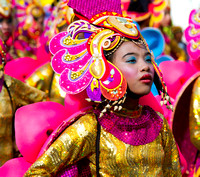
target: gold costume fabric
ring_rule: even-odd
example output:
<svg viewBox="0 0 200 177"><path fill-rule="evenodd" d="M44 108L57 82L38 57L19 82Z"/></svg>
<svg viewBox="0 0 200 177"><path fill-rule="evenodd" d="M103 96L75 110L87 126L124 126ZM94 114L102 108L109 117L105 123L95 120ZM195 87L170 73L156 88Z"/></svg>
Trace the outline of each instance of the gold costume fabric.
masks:
<svg viewBox="0 0 200 177"><path fill-rule="evenodd" d="M190 111L189 121L190 133L191 142L193 143L198 150L200 150L200 77L198 77L194 84L191 98Z"/></svg>
<svg viewBox="0 0 200 177"><path fill-rule="evenodd" d="M153 177L158 176L180 177L181 174L177 149L172 133L165 118L163 116L163 125L159 134L155 140L147 144L135 146L125 143L117 138L102 127L101 126L100 143L100 154L99 158L100 176L109 177L117 176L115 177L136 176L142 176L146 177L153 176ZM32 165L26 173L24 177L33 176L55 176L63 167L74 163L85 157L89 159L90 163L89 164L92 176L96 176L96 147L97 125L96 117L94 113L88 113L80 118L74 123L66 129L41 157Z"/></svg>
<svg viewBox="0 0 200 177"><path fill-rule="evenodd" d="M22 82L7 75L4 75L4 81L5 83L0 94L0 166L1 166L8 160L12 158L13 158L13 150L15 145L13 141L13 129L12 131L13 124L13 120L14 114L17 108L32 103L41 101L45 99L47 95L43 92L39 90L29 86L26 84Z"/></svg>
<svg viewBox="0 0 200 177"><path fill-rule="evenodd" d="M16 56L17 54L17 58L25 57L29 57L34 59L36 60L37 58L36 53L37 49L36 45L37 47L37 41L34 39L32 39L20 34L15 40L14 44L15 54ZM27 49L28 47L29 49L29 50Z"/></svg>
<svg viewBox="0 0 200 177"><path fill-rule="evenodd" d="M50 101L52 101L60 103L60 104L64 105L64 100L66 93L60 88L59 83L59 77L58 75L54 73L50 64L51 63L47 63L34 72L26 81L27 84L31 86L41 90L47 93L49 97Z"/></svg>
<svg viewBox="0 0 200 177"><path fill-rule="evenodd" d="M200 75L196 80L193 87L191 99L190 110L189 122L190 134L190 138L192 143L198 150L199 152L200 148ZM196 160L195 168L194 177L199 177L200 175L200 155L198 152L198 156Z"/></svg>

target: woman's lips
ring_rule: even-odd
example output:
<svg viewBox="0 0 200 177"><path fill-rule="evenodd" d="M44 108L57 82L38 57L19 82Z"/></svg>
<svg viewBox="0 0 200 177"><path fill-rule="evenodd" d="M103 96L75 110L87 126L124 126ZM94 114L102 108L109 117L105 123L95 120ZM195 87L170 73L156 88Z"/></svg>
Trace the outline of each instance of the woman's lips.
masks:
<svg viewBox="0 0 200 177"><path fill-rule="evenodd" d="M10 36L12 34L9 32L4 32L3 34L6 36Z"/></svg>
<svg viewBox="0 0 200 177"><path fill-rule="evenodd" d="M152 79L152 76L150 74L146 74L144 75L140 78L140 80L141 82L146 83L151 83Z"/></svg>

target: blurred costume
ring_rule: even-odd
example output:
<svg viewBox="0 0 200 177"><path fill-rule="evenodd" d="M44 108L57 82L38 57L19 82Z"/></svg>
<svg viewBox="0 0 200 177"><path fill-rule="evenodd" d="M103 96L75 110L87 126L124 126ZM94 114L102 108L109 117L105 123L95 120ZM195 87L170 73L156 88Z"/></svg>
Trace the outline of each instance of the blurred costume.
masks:
<svg viewBox="0 0 200 177"><path fill-rule="evenodd" d="M45 92L48 96L50 101L52 101L60 103L63 105L64 105L64 100L66 93L60 88L59 83L59 77L58 75L54 73L50 64L51 63L47 63L41 66L28 77L25 81L27 84L40 90Z"/></svg>
<svg viewBox="0 0 200 177"><path fill-rule="evenodd" d="M14 44L16 51L15 51L18 57L30 57L34 59L37 59L37 49L40 45L40 41L39 41L41 33L42 33L43 29L44 18L45 14L42 6L41 6L34 1L21 1L15 0L14 4L16 8L16 15L15 15L18 22L17 26L17 30L15 36L15 40Z"/></svg>
<svg viewBox="0 0 200 177"><path fill-rule="evenodd" d="M66 93L61 90L58 83L58 75L54 73L50 64L51 58L51 54L48 48L49 42L52 36L58 33L58 31L68 25L69 25L70 21L73 16L73 11L65 3L59 3L55 6L51 16L47 20L45 28L43 32L40 36L40 42L39 40L40 45L37 49L37 56L36 54L37 59L35 60L29 57L25 57L19 58L14 61L10 62L5 68L5 72L15 78L27 83L29 85L37 88L47 93L48 97L49 97L50 101L55 101L60 103L64 105L64 100Z"/></svg>
<svg viewBox="0 0 200 177"><path fill-rule="evenodd" d="M137 22L138 22L141 27L141 28L146 27L158 27L161 20L163 19L164 15L164 11L168 4L168 0L158 0L160 1L155 0L151 1L147 0L143 1L145 0L122 0L122 11L124 15L127 15Z"/></svg>
<svg viewBox="0 0 200 177"><path fill-rule="evenodd" d="M188 61L188 57L187 52L186 45L183 41L182 43L182 37L183 33L181 27L175 26L173 26L172 29L173 37L170 42L171 50L171 56L176 60L184 61Z"/></svg>
<svg viewBox="0 0 200 177"><path fill-rule="evenodd" d="M13 129L14 118L14 114L17 108L32 103L41 101L45 99L46 97L45 93L38 90L25 84L20 81L13 78L3 73L4 71L5 60L6 54L6 50L2 40L0 40L1 45L0 43L1 51L0 49L1 65L0 64L1 68L0 74L1 72L0 83L0 111L1 109L0 116L0 166L1 166L8 160L14 157L16 157L16 148Z"/></svg>
<svg viewBox="0 0 200 177"><path fill-rule="evenodd" d="M190 63L196 68L199 70L200 70L200 58L199 60L200 52L199 48L200 46L200 29L199 12L200 11L195 9L191 11L189 18L189 26L185 29L184 34L185 38L187 42L187 51L189 55L189 63Z"/></svg>
<svg viewBox="0 0 200 177"><path fill-rule="evenodd" d="M164 30L168 29L171 24L170 7L170 1L168 0L155 0L151 1L147 0L143 1L144 0L122 0L122 6L123 14L130 16L130 17L138 23L141 29L142 30L147 27L152 27L157 28L161 31L165 41L165 47L164 45L163 55L171 55L170 38L169 34Z"/></svg>
<svg viewBox="0 0 200 177"><path fill-rule="evenodd" d="M51 101L54 101L60 103L64 105L64 100L66 93L60 88L59 83L59 78L58 74L55 73L50 65L50 60L52 59L49 59L49 61L44 63L44 64L39 67L25 80L28 85L35 87L47 93ZM44 48L42 49L47 51L44 51L50 54L49 49L49 42L52 36L65 29L70 23L74 15L73 10L66 5L66 3L60 2L55 6L53 11L52 14L47 21L47 24L43 33L41 37L42 45Z"/></svg>

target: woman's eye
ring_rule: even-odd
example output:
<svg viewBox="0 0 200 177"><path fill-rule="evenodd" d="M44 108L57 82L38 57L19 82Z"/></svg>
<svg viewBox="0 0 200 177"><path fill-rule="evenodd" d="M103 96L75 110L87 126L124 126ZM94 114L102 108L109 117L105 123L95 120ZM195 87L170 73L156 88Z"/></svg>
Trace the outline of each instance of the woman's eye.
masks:
<svg viewBox="0 0 200 177"><path fill-rule="evenodd" d="M146 56L145 59L145 61L149 62L150 64L152 60L151 61L151 56Z"/></svg>
<svg viewBox="0 0 200 177"><path fill-rule="evenodd" d="M8 18L10 19L7 19L7 23L10 23L8 24L12 23L12 18Z"/></svg>
<svg viewBox="0 0 200 177"><path fill-rule="evenodd" d="M3 21L3 18L0 18L0 23L4 22Z"/></svg>
<svg viewBox="0 0 200 177"><path fill-rule="evenodd" d="M136 63L136 58L135 57L131 57L127 59L126 62L129 63Z"/></svg>

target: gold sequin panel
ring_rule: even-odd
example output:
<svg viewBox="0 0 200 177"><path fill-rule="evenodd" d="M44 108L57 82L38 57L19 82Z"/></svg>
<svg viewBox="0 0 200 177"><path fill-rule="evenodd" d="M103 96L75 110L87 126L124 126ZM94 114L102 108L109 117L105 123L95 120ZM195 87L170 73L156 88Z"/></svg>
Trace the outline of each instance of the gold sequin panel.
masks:
<svg viewBox="0 0 200 177"><path fill-rule="evenodd" d="M166 120L164 119L163 127L158 137L152 142L146 145L134 146L124 143L102 128L100 144L100 176L108 177L117 176L115 177L132 176L145 176L143 177L152 176L173 176L177 177L181 176L178 154L174 139ZM64 132L51 146L32 166L28 171L25 176L32 176L36 175L47 176L55 175L58 170L62 167L73 163L86 156L90 161L90 167L92 176L96 176L96 156L95 151L96 131L96 119L94 114L89 114L82 117L75 123L64 131Z"/></svg>
<svg viewBox="0 0 200 177"><path fill-rule="evenodd" d="M190 130L190 134L191 142L195 145L198 150L200 150L200 77L198 77L195 82L193 87L191 99L190 110L189 124Z"/></svg>

